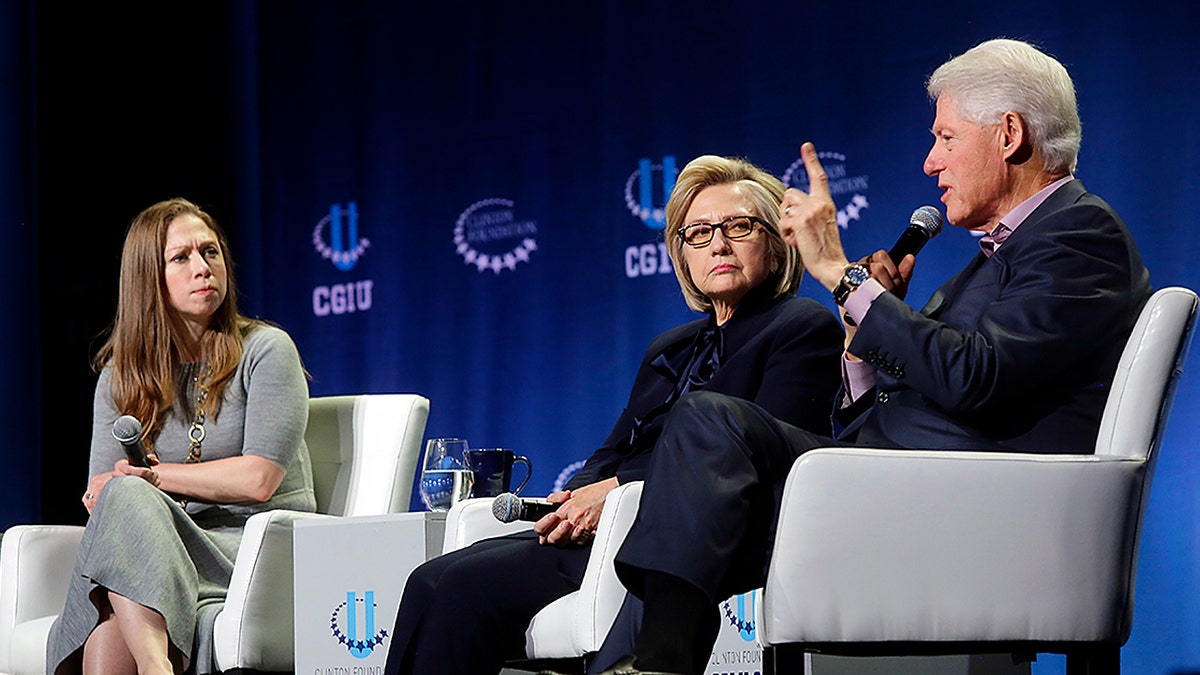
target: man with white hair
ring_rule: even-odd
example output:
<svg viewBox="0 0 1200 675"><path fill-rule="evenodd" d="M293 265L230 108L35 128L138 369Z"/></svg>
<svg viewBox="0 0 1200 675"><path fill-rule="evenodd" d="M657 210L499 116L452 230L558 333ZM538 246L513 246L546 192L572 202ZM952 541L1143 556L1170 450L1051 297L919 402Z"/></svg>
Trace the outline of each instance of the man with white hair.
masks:
<svg viewBox="0 0 1200 675"><path fill-rule="evenodd" d="M936 103L933 145L924 163L925 173L937 179L950 223L983 234L980 252L917 312L902 301L916 263L911 254L895 265L884 250L852 264L843 252L826 175L810 142L802 148L811 191L788 190L782 205L781 232L800 251L806 270L832 293L845 322L844 388L835 413L845 429L837 439L823 438L777 420L753 403L703 391L681 398L652 454L639 515L616 559L622 582L644 603L644 615L630 653L603 673L702 673L719 618L718 600L763 585L780 494L792 462L806 450L829 445L1022 452L1091 453L1120 351L1152 287L1132 237L1111 207L1072 176L1082 134L1072 81L1061 63L1027 43L992 39L943 64L929 78L928 91Z"/></svg>

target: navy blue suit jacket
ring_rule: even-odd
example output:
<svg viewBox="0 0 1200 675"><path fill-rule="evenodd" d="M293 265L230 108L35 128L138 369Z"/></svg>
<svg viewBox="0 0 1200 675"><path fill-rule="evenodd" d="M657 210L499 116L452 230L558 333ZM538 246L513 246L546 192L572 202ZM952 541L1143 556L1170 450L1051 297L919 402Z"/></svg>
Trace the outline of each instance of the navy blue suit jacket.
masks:
<svg viewBox="0 0 1200 675"><path fill-rule="evenodd" d="M1062 185L1021 224L990 259L978 254L964 270L942 286L919 314L888 292L877 298L848 349L878 368L877 385L865 411L849 424L841 437L860 445L879 447L981 450L1084 454L1092 452L1109 386L1126 339L1151 291L1148 272L1126 227L1109 205L1075 180Z"/></svg>
<svg viewBox="0 0 1200 675"><path fill-rule="evenodd" d="M761 286L747 294L723 328L725 352L721 367L702 389L745 399L761 406L778 419L819 434L831 434L829 406L840 384L840 358L845 336L837 319L828 309L811 299L794 297L772 298L771 289ZM688 357L687 349L697 333L713 323L711 316L672 329L656 337L648 347L632 387L629 402L605 442L566 486L573 489L617 475L620 484L643 479L653 444L659 435L664 415L656 419L650 432L641 436L635 448L624 442L630 435L634 419L644 415L667 399L677 379L656 362L665 357L677 372Z"/></svg>

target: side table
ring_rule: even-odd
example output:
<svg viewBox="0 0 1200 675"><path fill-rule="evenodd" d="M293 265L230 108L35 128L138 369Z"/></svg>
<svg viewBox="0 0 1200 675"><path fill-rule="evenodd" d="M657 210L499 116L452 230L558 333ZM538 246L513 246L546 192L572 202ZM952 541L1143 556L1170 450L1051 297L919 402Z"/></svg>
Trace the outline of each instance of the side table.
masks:
<svg viewBox="0 0 1200 675"><path fill-rule="evenodd" d="M410 572L423 562L441 553L445 523L445 512L420 512L371 516L297 521L294 532L295 668L296 675L375 675L382 672L401 594Z"/></svg>

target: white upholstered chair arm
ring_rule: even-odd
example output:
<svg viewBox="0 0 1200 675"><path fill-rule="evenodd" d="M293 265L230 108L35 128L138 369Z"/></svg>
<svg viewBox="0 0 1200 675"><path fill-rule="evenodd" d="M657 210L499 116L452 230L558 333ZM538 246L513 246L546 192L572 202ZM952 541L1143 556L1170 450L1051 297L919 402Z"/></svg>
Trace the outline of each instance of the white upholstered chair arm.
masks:
<svg viewBox="0 0 1200 675"><path fill-rule="evenodd" d="M616 555L637 515L643 484L640 480L616 487L607 496L580 589L557 600L536 614L526 632L526 655L531 658L569 658L598 651L614 622L627 592L616 576L614 563Z"/></svg>
<svg viewBox="0 0 1200 675"><path fill-rule="evenodd" d="M884 450L838 448L809 451L794 464L785 487L772 564L762 604L761 638L764 644L846 642L1042 640L1049 641L1088 641L1114 634L1129 635L1132 580L1127 577L1134 548L1144 461L1114 457Z"/></svg>
<svg viewBox="0 0 1200 675"><path fill-rule="evenodd" d="M294 666L293 641L293 522L304 519L332 518L328 515L282 510L274 510L253 515L247 520L224 607L215 619L215 640L214 649L217 665L223 670L238 668L271 671L291 671Z"/></svg>
<svg viewBox="0 0 1200 675"><path fill-rule="evenodd" d="M45 634L53 620L63 608L76 556L84 528L79 526L23 525L9 528L0 541L0 672L31 672L44 669ZM23 633L33 630L40 634L40 639L33 639Z"/></svg>
<svg viewBox="0 0 1200 675"><path fill-rule="evenodd" d="M447 512L442 552L446 553L469 546L480 540L527 530L532 528L533 522L517 521L507 524L501 522L494 517L491 510L492 498L477 498L460 501Z"/></svg>
<svg viewBox="0 0 1200 675"><path fill-rule="evenodd" d="M615 574L614 561L616 553L633 523L640 501L642 482L634 482L614 488L607 496L580 589L557 600L537 613L526 631L526 652L528 657L537 659L572 657L598 650L616 617L626 593ZM491 512L491 498L464 500L453 507L447 515L443 553L462 548L482 539L528 529L533 523L518 522L505 525L496 520Z"/></svg>

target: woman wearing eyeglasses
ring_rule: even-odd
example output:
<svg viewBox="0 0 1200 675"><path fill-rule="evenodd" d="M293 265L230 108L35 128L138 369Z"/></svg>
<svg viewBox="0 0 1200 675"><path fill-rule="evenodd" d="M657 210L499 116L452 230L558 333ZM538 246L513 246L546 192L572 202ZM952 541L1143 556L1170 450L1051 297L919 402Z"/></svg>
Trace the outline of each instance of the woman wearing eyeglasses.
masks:
<svg viewBox="0 0 1200 675"><path fill-rule="evenodd" d="M548 496L559 508L536 523L532 532L487 540L427 562L409 576L397 616L385 672L447 675L498 672L505 660L524 658L524 631L534 614L553 600L578 589L606 495L617 485L644 478L650 455L675 403L688 391L715 391L755 402L776 417L817 433L830 434L829 412L841 379L839 362L845 336L835 315L815 301L794 297L804 269L795 250L783 241L776 224L785 187L779 180L743 160L704 155L690 162L680 173L666 207L668 250L687 305L708 316L665 332L650 344L636 377L627 406L609 436L562 491ZM713 613L710 638L715 639L720 617ZM707 653L697 656L697 663L707 662Z"/></svg>

